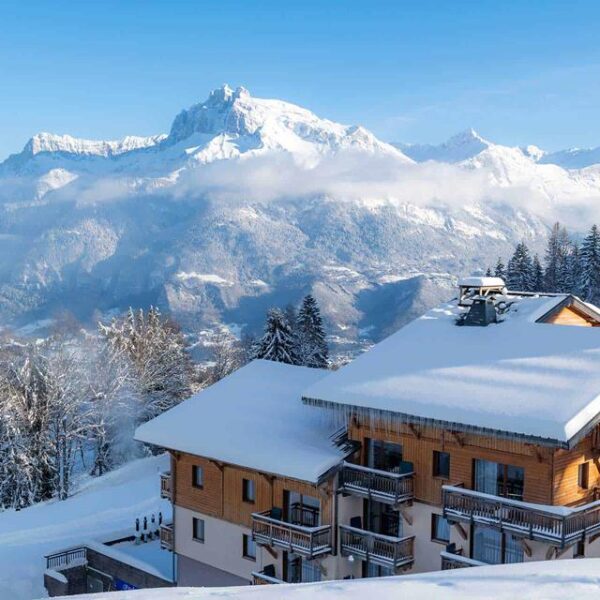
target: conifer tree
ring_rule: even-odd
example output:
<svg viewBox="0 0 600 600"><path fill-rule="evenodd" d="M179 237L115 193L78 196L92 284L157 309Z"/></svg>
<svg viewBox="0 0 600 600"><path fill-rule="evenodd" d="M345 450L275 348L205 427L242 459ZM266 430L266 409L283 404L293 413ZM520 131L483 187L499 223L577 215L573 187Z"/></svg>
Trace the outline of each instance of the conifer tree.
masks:
<svg viewBox="0 0 600 600"><path fill-rule="evenodd" d="M492 275L492 271L491 267L488 267L485 274L486 277L491 277Z"/></svg>
<svg viewBox="0 0 600 600"><path fill-rule="evenodd" d="M316 368L327 368L328 365L329 353L319 307L315 298L310 294L305 296L298 314L297 323L298 351L300 363L306 366Z"/></svg>
<svg viewBox="0 0 600 600"><path fill-rule="evenodd" d="M504 280L505 280L506 276L506 268L500 257L499 257L495 267L494 274L495 277L498 277Z"/></svg>
<svg viewBox="0 0 600 600"><path fill-rule="evenodd" d="M517 246L513 255L509 261L507 271L507 286L514 291L532 291L533 285L532 263L528 248L524 242L520 242Z"/></svg>
<svg viewBox="0 0 600 600"><path fill-rule="evenodd" d="M590 231L582 243L581 252L581 274L580 285L582 298L586 301L596 304L600 303L600 232L597 226L593 225Z"/></svg>
<svg viewBox="0 0 600 600"><path fill-rule="evenodd" d="M545 256L544 291L551 292L557 292L559 285L559 272L561 261L562 248L561 231L560 223L556 222L553 226L549 236Z"/></svg>
<svg viewBox="0 0 600 600"><path fill-rule="evenodd" d="M538 256L539 255L535 254L532 264L532 291L539 292L543 290L544 286L544 271Z"/></svg>
<svg viewBox="0 0 600 600"><path fill-rule="evenodd" d="M256 345L253 358L258 359L263 359L290 364L298 364L296 346L291 329L282 311L273 307L267 314L267 320L264 333L262 337Z"/></svg>

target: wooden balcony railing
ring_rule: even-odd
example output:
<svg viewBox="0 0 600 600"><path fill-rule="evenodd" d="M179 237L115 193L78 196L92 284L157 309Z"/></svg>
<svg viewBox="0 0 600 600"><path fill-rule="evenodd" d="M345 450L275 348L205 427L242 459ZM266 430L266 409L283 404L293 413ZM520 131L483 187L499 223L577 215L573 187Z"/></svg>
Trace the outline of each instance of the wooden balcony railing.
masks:
<svg viewBox="0 0 600 600"><path fill-rule="evenodd" d="M283 549L305 557L312 558L332 552L332 544L331 525L326 525L315 527L310 527L292 524L270 517L271 511L266 511L252 514L252 527L253 539L259 544L282 548Z"/></svg>
<svg viewBox="0 0 600 600"><path fill-rule="evenodd" d="M486 563L469 558L459 554L443 551L441 553L441 570L451 570L461 568L480 566L484 566Z"/></svg>
<svg viewBox="0 0 600 600"><path fill-rule="evenodd" d="M171 476L170 472L164 472L160 474L160 497L164 499L170 500L172 499L171 482Z"/></svg>
<svg viewBox="0 0 600 600"><path fill-rule="evenodd" d="M46 568L49 569L58 570L78 564L86 564L87 560L87 547L76 547L46 556Z"/></svg>
<svg viewBox="0 0 600 600"><path fill-rule="evenodd" d="M390 568L397 568L409 565L414 561L414 536L398 538L375 533L345 525L340 525L340 544L342 556L348 556L352 555L375 564Z"/></svg>
<svg viewBox="0 0 600 600"><path fill-rule="evenodd" d="M259 585L280 584L285 582L272 576L268 575L261 571L262 572L252 572L253 581L253 585Z"/></svg>
<svg viewBox="0 0 600 600"><path fill-rule="evenodd" d="M345 493L366 498L371 498L380 502L396 506L404 502L412 501L414 494L414 473L401 474L379 470L345 462L339 474L339 490Z"/></svg>
<svg viewBox="0 0 600 600"><path fill-rule="evenodd" d="M442 492L443 496L444 516L450 522L461 522L476 523L493 527L534 540L551 543L561 548L600 532L600 500L575 508L540 505L518 501L452 486L444 486Z"/></svg>
<svg viewBox="0 0 600 600"><path fill-rule="evenodd" d="M161 548L166 550L173 551L174 547L174 530L172 524L160 524L160 544Z"/></svg>

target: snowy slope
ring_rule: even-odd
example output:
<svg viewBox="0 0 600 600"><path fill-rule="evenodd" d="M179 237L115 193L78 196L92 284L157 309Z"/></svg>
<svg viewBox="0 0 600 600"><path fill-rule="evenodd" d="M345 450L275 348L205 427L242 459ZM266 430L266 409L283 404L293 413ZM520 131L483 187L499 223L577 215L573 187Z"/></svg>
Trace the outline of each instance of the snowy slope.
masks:
<svg viewBox="0 0 600 600"><path fill-rule="evenodd" d="M368 597L380 600L396 600L400 598L426 600L514 600L521 597L530 600L564 600L569 597L581 600L595 600L600 592L600 559L577 559L526 563L472 568L425 574L346 581L335 581L315 584L277 585L236 588L181 588L165 590L143 590L135 592L114 592L89 596L78 596L69 598L104 600L210 600L214 599L249 600L363 600Z"/></svg>
<svg viewBox="0 0 600 600"><path fill-rule="evenodd" d="M412 316L451 296L451 280L507 257L516 242L525 239L534 251L541 251L548 224L558 217L578 226L591 220L581 210L595 211L600 193L600 171L595 167L575 171L539 162L540 150L500 147L470 130L435 148L403 147L404 152L380 140L363 127L343 125L318 116L304 108L280 100L255 98L246 89L224 86L176 116L168 134L146 138L128 137L116 142L80 140L64 135L39 134L30 140L23 151L0 164L0 323L23 325L67 308L86 321L98 310L106 311L153 303L173 312L188 328L210 328L220 321L256 328L268 306L287 305L311 290L323 306L329 330L340 344L353 344L363 334L375 340Z"/></svg>
<svg viewBox="0 0 600 600"><path fill-rule="evenodd" d="M20 511L8 510L0 513L0 599L25 600L44 596L43 575L45 568L44 555L90 540L108 540L115 534L133 531L135 518L161 511L168 517L170 504L159 499L159 471L168 470L168 457L164 455L135 461L104 476L83 482L78 492L64 502L53 501L39 504Z"/></svg>

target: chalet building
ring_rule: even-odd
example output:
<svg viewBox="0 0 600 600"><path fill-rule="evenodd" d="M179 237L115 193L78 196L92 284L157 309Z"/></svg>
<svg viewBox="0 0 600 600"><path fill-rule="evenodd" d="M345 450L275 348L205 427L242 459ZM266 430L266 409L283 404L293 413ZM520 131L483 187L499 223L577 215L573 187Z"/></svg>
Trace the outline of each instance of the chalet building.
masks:
<svg viewBox="0 0 600 600"><path fill-rule="evenodd" d="M174 523L163 527L162 543L176 554L178 585L225 585L294 582L366 577L521 561L600 556L600 329L600 310L572 296L508 292L497 278L469 278L460 282L458 299L428 312L339 370L330 372L264 361L253 362L180 405L138 428L136 438L171 451L171 472L164 475L162 493L174 503Z"/></svg>

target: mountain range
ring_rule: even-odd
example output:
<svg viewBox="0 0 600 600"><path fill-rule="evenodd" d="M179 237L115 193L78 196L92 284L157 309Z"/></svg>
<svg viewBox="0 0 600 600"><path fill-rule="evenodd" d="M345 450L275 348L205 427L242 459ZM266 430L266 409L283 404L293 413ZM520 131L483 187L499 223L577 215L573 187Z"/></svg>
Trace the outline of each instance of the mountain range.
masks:
<svg viewBox="0 0 600 600"><path fill-rule="evenodd" d="M245 89L224 86L211 92L207 100L177 114L168 133L149 137L129 136L119 141L92 141L45 133L34 136L23 149L0 164L0 318L5 326L19 327L68 310L87 323L130 306L155 304L172 313L202 343L223 323L236 333L243 327L256 332L268 306L294 303L311 290L320 301L333 342L344 348L377 340L435 303L452 295L457 276L487 268L500 256L506 259L516 242L525 239L536 252L542 250L549 224L558 217L588 226L600 199L600 149L547 153L534 146L523 148L496 145L470 129L437 146L386 143L363 127L341 125L288 102L255 98Z"/></svg>

